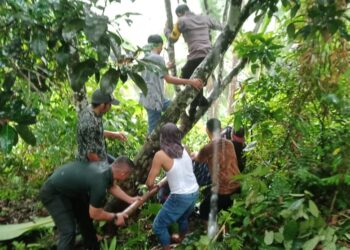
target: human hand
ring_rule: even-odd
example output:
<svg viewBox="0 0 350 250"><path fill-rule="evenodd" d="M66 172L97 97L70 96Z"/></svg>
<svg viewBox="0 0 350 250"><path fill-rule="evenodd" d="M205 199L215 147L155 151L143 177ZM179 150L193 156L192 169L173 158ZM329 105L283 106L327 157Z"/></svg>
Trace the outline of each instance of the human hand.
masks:
<svg viewBox="0 0 350 250"><path fill-rule="evenodd" d="M196 152L192 152L190 155L191 160L194 160L196 158L198 153Z"/></svg>
<svg viewBox="0 0 350 250"><path fill-rule="evenodd" d="M113 138L117 139L123 142L127 141L127 139L126 135L122 132L114 132L114 134Z"/></svg>
<svg viewBox="0 0 350 250"><path fill-rule="evenodd" d="M131 204L137 201L143 201L142 197L140 196L134 196L136 197L131 197L130 201L129 199L129 204Z"/></svg>
<svg viewBox="0 0 350 250"><path fill-rule="evenodd" d="M199 90L203 88L203 84L201 79L191 79L190 81L190 85L197 90Z"/></svg>
<svg viewBox="0 0 350 250"><path fill-rule="evenodd" d="M117 212L116 217L114 220L115 225L120 226L124 226L125 224L125 219L129 218L128 217L128 215L123 213L118 213Z"/></svg>

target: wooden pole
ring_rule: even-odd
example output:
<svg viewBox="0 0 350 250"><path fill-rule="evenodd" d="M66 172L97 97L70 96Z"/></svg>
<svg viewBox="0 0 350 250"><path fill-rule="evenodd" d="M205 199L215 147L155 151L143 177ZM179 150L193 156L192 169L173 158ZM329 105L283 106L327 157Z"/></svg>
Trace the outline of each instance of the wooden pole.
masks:
<svg viewBox="0 0 350 250"><path fill-rule="evenodd" d="M149 199L155 194L157 193L159 189L167 183L167 179L165 176L154 188L144 194L141 199L136 201L130 205L121 213L126 214L129 216L132 214Z"/></svg>

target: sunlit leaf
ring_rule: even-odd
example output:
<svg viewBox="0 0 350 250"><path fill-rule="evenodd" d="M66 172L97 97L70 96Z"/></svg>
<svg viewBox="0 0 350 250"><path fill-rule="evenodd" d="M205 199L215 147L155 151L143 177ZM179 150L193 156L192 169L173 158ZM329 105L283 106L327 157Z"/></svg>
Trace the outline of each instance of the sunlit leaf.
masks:
<svg viewBox="0 0 350 250"><path fill-rule="evenodd" d="M319 236L315 236L315 237L305 242L302 247L303 250L314 250L315 248L319 242L320 241L320 237Z"/></svg>
<svg viewBox="0 0 350 250"><path fill-rule="evenodd" d="M309 200L309 210L314 217L318 217L319 215L319 211L316 204L311 200Z"/></svg>
<svg viewBox="0 0 350 250"><path fill-rule="evenodd" d="M269 231L265 230L264 243L267 245L271 245L273 243L274 237L274 233L273 231Z"/></svg>

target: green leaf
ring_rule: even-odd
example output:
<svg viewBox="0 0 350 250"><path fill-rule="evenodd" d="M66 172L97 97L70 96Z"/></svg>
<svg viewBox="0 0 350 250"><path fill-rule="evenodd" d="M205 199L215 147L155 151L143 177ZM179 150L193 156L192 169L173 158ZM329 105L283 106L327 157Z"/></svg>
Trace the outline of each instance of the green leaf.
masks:
<svg viewBox="0 0 350 250"><path fill-rule="evenodd" d="M62 36L65 41L69 41L76 37L77 33L83 29L84 25L84 21L80 19L74 19L72 20L66 24L62 30Z"/></svg>
<svg viewBox="0 0 350 250"><path fill-rule="evenodd" d="M265 230L264 244L265 243L267 245L271 245L273 243L274 237L274 233L273 231L269 231Z"/></svg>
<svg viewBox="0 0 350 250"><path fill-rule="evenodd" d="M95 72L95 68L96 62L92 59L88 59L87 61L81 62L74 66L71 72L70 78L70 82L71 86L74 91L80 91L83 86L90 76Z"/></svg>
<svg viewBox="0 0 350 250"><path fill-rule="evenodd" d="M13 146L17 144L18 140L18 135L14 128L9 125L5 124L7 125L2 125L0 128L0 149L5 152L7 153L11 152Z"/></svg>
<svg viewBox="0 0 350 250"><path fill-rule="evenodd" d="M129 70L128 74L137 86L141 89L142 93L146 96L148 91L147 86L147 85L142 77L138 74L134 72L130 71Z"/></svg>
<svg viewBox="0 0 350 250"><path fill-rule="evenodd" d="M315 236L315 237L305 242L302 247L303 250L314 250L315 248L319 242L320 241L320 237L319 236Z"/></svg>
<svg viewBox="0 0 350 250"><path fill-rule="evenodd" d="M9 240L16 238L29 231L42 228L53 227L54 223L51 217L49 215L48 217L35 219L31 222L16 224L0 225L0 241Z"/></svg>
<svg viewBox="0 0 350 250"><path fill-rule="evenodd" d="M292 203L289 208L291 210L296 210L303 204L304 200L304 198L297 200Z"/></svg>
<svg viewBox="0 0 350 250"><path fill-rule="evenodd" d="M100 41L101 42L97 44L97 46L98 62L101 63L106 63L108 60L110 53L110 42L108 38L109 37L102 37Z"/></svg>
<svg viewBox="0 0 350 250"><path fill-rule="evenodd" d="M292 23L288 25L287 28L287 33L289 38L292 39L295 37L295 27L294 23Z"/></svg>
<svg viewBox="0 0 350 250"><path fill-rule="evenodd" d="M242 127L242 113L238 111L239 112L235 112L234 115L234 130L237 131Z"/></svg>
<svg viewBox="0 0 350 250"><path fill-rule="evenodd" d="M91 14L86 17L84 31L88 39L93 43L97 43L102 36L103 35L104 35L107 29L108 19L108 17L103 15L102 16L94 15L96 14Z"/></svg>
<svg viewBox="0 0 350 250"><path fill-rule="evenodd" d="M283 235L285 240L287 241L295 239L298 234L298 223L296 221L292 220L290 221L288 221L286 225L284 227Z"/></svg>
<svg viewBox="0 0 350 250"><path fill-rule="evenodd" d="M15 128L18 133L23 140L27 143L33 146L37 145L36 144L36 139L34 135L28 126L19 124L20 125L15 126Z"/></svg>
<svg viewBox="0 0 350 250"><path fill-rule="evenodd" d="M56 59L57 63L61 66L63 66L67 65L69 61L71 56L69 52L69 46L67 45L63 45L63 46L59 48L58 52L56 54Z"/></svg>
<svg viewBox="0 0 350 250"><path fill-rule="evenodd" d="M109 250L115 250L116 248L116 244L117 242L116 237L113 237L113 238L110 244Z"/></svg>
<svg viewBox="0 0 350 250"><path fill-rule="evenodd" d="M37 34L33 36L31 42L31 48L33 51L37 56L41 56L45 54L47 47L47 42L44 35L41 34Z"/></svg>
<svg viewBox="0 0 350 250"><path fill-rule="evenodd" d="M309 200L309 210L314 217L318 217L319 215L319 211L316 204L311 200Z"/></svg>
<svg viewBox="0 0 350 250"><path fill-rule="evenodd" d="M295 16L298 11L300 7L300 6L301 5L297 4L292 8L290 14L291 12L291 18L295 17Z"/></svg>
<svg viewBox="0 0 350 250"><path fill-rule="evenodd" d="M102 77L100 84L101 90L106 93L109 94L113 93L114 90L118 82L120 74L120 71L110 68Z"/></svg>

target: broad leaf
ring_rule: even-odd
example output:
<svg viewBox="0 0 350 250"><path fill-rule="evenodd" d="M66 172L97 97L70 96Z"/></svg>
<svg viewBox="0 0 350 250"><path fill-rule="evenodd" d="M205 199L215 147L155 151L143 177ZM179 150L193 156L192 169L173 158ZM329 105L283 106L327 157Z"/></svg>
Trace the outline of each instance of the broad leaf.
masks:
<svg viewBox="0 0 350 250"><path fill-rule="evenodd" d="M298 234L298 225L296 221L292 220L288 222L284 227L283 235L285 240L287 240L287 241L295 239Z"/></svg>
<svg viewBox="0 0 350 250"><path fill-rule="evenodd" d="M84 21L80 19L73 19L65 25L62 31L62 36L65 41L69 41L73 39L77 34L77 33L83 29L84 25Z"/></svg>
<svg viewBox="0 0 350 250"><path fill-rule="evenodd" d="M0 128L0 149L5 152L8 153L10 152L13 146L17 144L18 140L18 135L14 128L8 125L2 125Z"/></svg>
<svg viewBox="0 0 350 250"><path fill-rule="evenodd" d="M85 22L85 26L84 31L88 39L93 43L97 43L102 36L106 31L107 30L108 18L107 16L100 16L93 14L91 14L86 17Z"/></svg>
<svg viewBox="0 0 350 250"><path fill-rule="evenodd" d="M45 54L47 47L47 42L44 35L41 34L37 34L33 36L31 42L31 48L33 51L37 56L41 56Z"/></svg>
<svg viewBox="0 0 350 250"><path fill-rule="evenodd" d="M103 75L100 83L101 90L106 93L109 94L113 93L114 90L117 84L119 79L120 71L118 71L114 69L111 68Z"/></svg>
<svg viewBox="0 0 350 250"><path fill-rule="evenodd" d="M110 54L110 42L108 38L109 37L103 36L100 41L97 45L97 46L98 62L103 64L107 62Z"/></svg>
<svg viewBox="0 0 350 250"><path fill-rule="evenodd" d="M86 61L79 63L73 67L70 77L71 83L70 81L71 86L74 91L80 91L83 86L90 76L95 72L95 68L96 62L91 59L86 60Z"/></svg>
<svg viewBox="0 0 350 250"><path fill-rule="evenodd" d="M147 85L142 77L136 73L129 71L128 74L137 86L141 89L142 93L146 96L148 91L147 86Z"/></svg>
<svg viewBox="0 0 350 250"><path fill-rule="evenodd" d="M318 217L319 215L319 211L316 204L311 200L309 200L309 210L314 217Z"/></svg>
<svg viewBox="0 0 350 250"><path fill-rule="evenodd" d="M27 143L33 146L37 145L36 144L36 139L34 135L28 126L24 125L18 125L14 127L18 133L23 140Z"/></svg>
<svg viewBox="0 0 350 250"><path fill-rule="evenodd" d="M27 232L37 229L44 228L53 227L54 223L51 217L49 215L48 217L35 219L31 222L16 224L0 225L0 241L9 240L16 238Z"/></svg>
<svg viewBox="0 0 350 250"><path fill-rule="evenodd" d="M271 245L273 243L274 237L274 232L272 231L267 231L266 229L265 233L264 242L266 245Z"/></svg>
<svg viewBox="0 0 350 250"><path fill-rule="evenodd" d="M319 236L315 236L315 237L305 242L302 247L303 250L314 250L315 248L319 242L320 241L320 237Z"/></svg>

